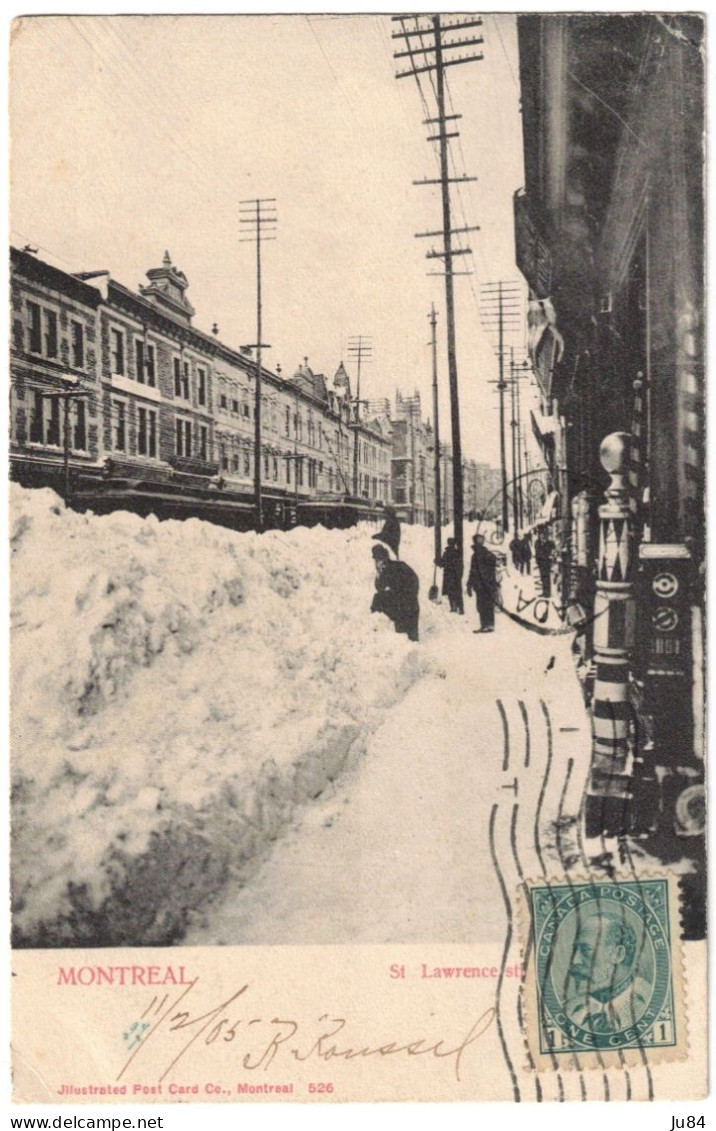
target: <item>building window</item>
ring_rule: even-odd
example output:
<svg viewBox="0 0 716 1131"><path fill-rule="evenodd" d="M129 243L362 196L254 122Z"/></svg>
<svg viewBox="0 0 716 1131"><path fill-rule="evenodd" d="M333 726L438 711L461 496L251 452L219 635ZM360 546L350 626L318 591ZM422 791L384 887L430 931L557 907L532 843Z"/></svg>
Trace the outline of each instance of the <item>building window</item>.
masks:
<svg viewBox="0 0 716 1131"><path fill-rule="evenodd" d="M136 380L140 383L145 383L150 387L156 387L156 378L155 347L151 344L145 342L141 339L135 339L135 345L136 367Z"/></svg>
<svg viewBox="0 0 716 1131"><path fill-rule="evenodd" d="M198 403L201 407L206 405L207 384L206 373L205 368L197 367L197 393Z"/></svg>
<svg viewBox="0 0 716 1131"><path fill-rule="evenodd" d="M203 424L199 426L199 458L207 462L208 459L208 427Z"/></svg>
<svg viewBox="0 0 716 1131"><path fill-rule="evenodd" d="M74 368L83 369L85 362L84 337L84 328L82 323L72 319L71 326L72 356L72 363Z"/></svg>
<svg viewBox="0 0 716 1131"><path fill-rule="evenodd" d="M58 397L44 395L36 390L33 396L33 401L30 426L30 441L36 443L54 447L60 447L60 403Z"/></svg>
<svg viewBox="0 0 716 1131"><path fill-rule="evenodd" d="M264 474L268 479L269 473L269 454L266 450L264 453Z"/></svg>
<svg viewBox="0 0 716 1131"><path fill-rule="evenodd" d="M137 454L157 458L157 414L156 410L139 406L138 410Z"/></svg>
<svg viewBox="0 0 716 1131"><path fill-rule="evenodd" d="M176 455L182 457L191 457L191 421L180 418L176 418Z"/></svg>
<svg viewBox="0 0 716 1131"><path fill-rule="evenodd" d="M126 402L119 400L112 400L112 421L113 431L112 446L115 451L124 452L128 449L126 448L127 416L127 407Z"/></svg>
<svg viewBox="0 0 716 1131"><path fill-rule="evenodd" d="M156 366L155 349L154 344L146 343L144 350L146 381L147 385L151 387L156 387Z"/></svg>
<svg viewBox="0 0 716 1131"><path fill-rule="evenodd" d="M28 347L30 352L38 354L42 352L42 340L41 309L39 305L33 302L27 301L28 321Z"/></svg>
<svg viewBox="0 0 716 1131"><path fill-rule="evenodd" d="M140 383L145 383L145 348L142 340L136 338L135 343L135 356L136 380Z"/></svg>
<svg viewBox="0 0 716 1131"><path fill-rule="evenodd" d="M229 464L225 442L220 442L218 446L219 464L221 470L228 470Z"/></svg>
<svg viewBox="0 0 716 1131"><path fill-rule="evenodd" d="M50 359L58 358L58 320L56 312L43 307L36 303L27 301L28 319L28 346L29 352L40 354Z"/></svg>
<svg viewBox="0 0 716 1131"><path fill-rule="evenodd" d="M53 311L49 310L44 310L44 350L46 358L56 358L58 354L57 314Z"/></svg>
<svg viewBox="0 0 716 1131"><path fill-rule="evenodd" d="M300 456L296 461L296 486L303 486L303 460Z"/></svg>
<svg viewBox="0 0 716 1131"><path fill-rule="evenodd" d="M190 398L190 369L188 361L184 361L182 368L181 395L187 402Z"/></svg>
<svg viewBox="0 0 716 1131"><path fill-rule="evenodd" d="M239 413L239 403L238 398L232 398L232 412L238 415Z"/></svg>
<svg viewBox="0 0 716 1131"><path fill-rule="evenodd" d="M273 480L277 482L279 473L278 470L278 460L276 456L273 456Z"/></svg>
<svg viewBox="0 0 716 1131"><path fill-rule="evenodd" d="M174 394L178 399L181 395L181 362L178 357L174 357L173 360L174 386Z"/></svg>
<svg viewBox="0 0 716 1131"><path fill-rule="evenodd" d="M287 406L285 412L285 434L288 438L290 435L290 408L291 407Z"/></svg>
<svg viewBox="0 0 716 1131"><path fill-rule="evenodd" d="M232 452L232 471L239 473L239 457L238 452Z"/></svg>
<svg viewBox="0 0 716 1131"><path fill-rule="evenodd" d="M113 327L110 330L110 340L112 373L115 375L124 375L125 371L125 353L124 332L118 329Z"/></svg>
<svg viewBox="0 0 716 1131"><path fill-rule="evenodd" d="M86 406L83 398L79 398L73 403L71 411L72 431L72 448L76 451L85 451L87 447Z"/></svg>
<svg viewBox="0 0 716 1131"><path fill-rule="evenodd" d="M250 408L248 394L245 390L242 394L241 412L243 417L246 419L250 419Z"/></svg>
<svg viewBox="0 0 716 1131"><path fill-rule="evenodd" d="M244 474L248 475L250 472L250 452L248 446L244 450Z"/></svg>

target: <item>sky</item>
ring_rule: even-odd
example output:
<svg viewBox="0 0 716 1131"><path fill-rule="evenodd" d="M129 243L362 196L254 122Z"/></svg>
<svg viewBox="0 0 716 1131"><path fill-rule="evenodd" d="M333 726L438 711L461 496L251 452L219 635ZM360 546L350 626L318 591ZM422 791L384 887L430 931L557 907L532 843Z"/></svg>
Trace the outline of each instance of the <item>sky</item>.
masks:
<svg viewBox="0 0 716 1131"><path fill-rule="evenodd" d="M392 58L405 42L390 38L399 28L387 15L307 15L269 16L62 16L24 19L15 25L11 53L11 241L39 248L39 256L69 272L102 269L135 290L166 251L188 278L195 326L208 331L216 321L220 339L233 347L256 341L255 248L240 241L239 202L257 197L276 197L277 239L263 246L263 338L271 347L263 360L287 376L307 357L312 370L332 376L343 357L350 371L349 337L362 334L372 341L372 359L362 367L361 396L393 398L396 390L421 393L424 415L432 415L429 307L437 307L440 409L445 439L449 417L443 278L427 273L442 270L442 261L425 257L442 243L414 235L442 227L439 187L413 185L413 181L437 176L437 147L422 120L436 114L431 76L395 78L407 60ZM521 279L514 263L512 193L523 184L515 21L509 14L484 16L482 60L448 68L448 111L462 114L452 148L452 173L479 178L453 187L453 227L480 226L463 239L473 251L454 262L473 275L455 278L458 367L463 455L499 464L496 337L484 327L484 284ZM522 319L508 342L524 348ZM525 384L523 406L537 394Z"/></svg>

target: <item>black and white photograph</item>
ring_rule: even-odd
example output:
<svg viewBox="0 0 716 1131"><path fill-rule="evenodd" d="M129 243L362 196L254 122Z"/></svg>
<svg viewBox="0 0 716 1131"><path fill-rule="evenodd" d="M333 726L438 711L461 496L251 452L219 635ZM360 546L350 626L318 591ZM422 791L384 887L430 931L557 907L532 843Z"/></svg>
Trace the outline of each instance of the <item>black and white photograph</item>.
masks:
<svg viewBox="0 0 716 1131"><path fill-rule="evenodd" d="M16 1103L698 1100L706 1096L705 499L705 17L697 13L487 13L27 15L13 21L10 40L9 412L11 908ZM53 1040L35 1035L38 1002L52 1019Z"/></svg>

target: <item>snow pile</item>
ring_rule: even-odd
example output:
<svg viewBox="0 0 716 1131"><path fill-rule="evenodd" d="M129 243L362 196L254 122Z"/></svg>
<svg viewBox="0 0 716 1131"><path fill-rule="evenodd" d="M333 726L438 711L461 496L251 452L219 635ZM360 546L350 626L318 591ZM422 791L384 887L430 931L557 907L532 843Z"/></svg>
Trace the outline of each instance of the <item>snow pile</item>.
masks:
<svg viewBox="0 0 716 1131"><path fill-rule="evenodd" d="M247 878L299 804L319 795L386 712L430 666L423 650L395 632L386 618L368 613L373 587L370 528L240 534L197 520L162 522L120 511L103 517L73 513L49 490L30 491L11 486L12 592L13 878L18 945L166 943L182 936L189 912L233 875ZM424 621L429 634L432 611L423 598Z"/></svg>

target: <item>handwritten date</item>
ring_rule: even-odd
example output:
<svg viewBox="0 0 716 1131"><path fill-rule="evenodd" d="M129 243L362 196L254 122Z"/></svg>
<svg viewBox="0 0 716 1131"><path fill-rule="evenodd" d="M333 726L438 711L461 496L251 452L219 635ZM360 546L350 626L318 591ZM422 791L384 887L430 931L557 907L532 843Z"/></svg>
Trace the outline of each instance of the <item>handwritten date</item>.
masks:
<svg viewBox="0 0 716 1131"><path fill-rule="evenodd" d="M463 1035L416 1035L408 1040L390 1037L377 1041L364 1041L347 1018L324 1013L308 1021L290 1018L252 1016L250 986L246 983L213 1008L197 1010L187 1004L190 997L194 998L199 979L195 978L179 995L154 996L140 1018L149 1027L140 1045L135 1046L116 1079L121 1079L152 1042L161 1045L159 1081L163 1080L189 1052L192 1046L228 1045L235 1042L242 1067L247 1071L266 1070L278 1059L291 1063L336 1060L348 1062L358 1059L426 1056L451 1062L458 1083L464 1054L489 1028L495 1017L495 1008L488 1008ZM167 1061L163 1059L165 1048L168 1052Z"/></svg>

